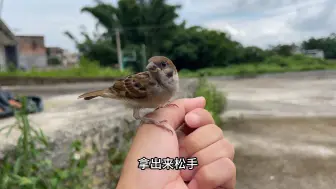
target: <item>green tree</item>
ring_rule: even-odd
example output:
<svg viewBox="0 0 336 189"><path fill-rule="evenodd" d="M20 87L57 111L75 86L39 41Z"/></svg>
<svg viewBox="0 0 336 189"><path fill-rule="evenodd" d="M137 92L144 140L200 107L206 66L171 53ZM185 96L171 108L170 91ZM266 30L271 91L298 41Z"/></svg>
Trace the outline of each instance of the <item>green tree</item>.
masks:
<svg viewBox="0 0 336 189"><path fill-rule="evenodd" d="M84 41L80 42L69 32L65 32L66 37L67 36L75 42L76 46L80 53L80 55L85 57L91 60L95 60L99 62L101 66L113 66L118 63L115 45L112 45L113 40L111 38L107 37L104 35L102 35L96 38L90 37L90 36L86 31L82 31L82 35L84 36Z"/></svg>
<svg viewBox="0 0 336 189"><path fill-rule="evenodd" d="M176 65L178 69L188 69L192 70L209 67L221 67L235 64L264 61L267 56L274 54L288 55L289 53L287 46L279 46L271 50L264 51L257 47L252 46L246 47L231 38L227 33L203 28L198 26L186 27L186 21L176 25L177 11L181 6L167 4L165 0L119 0L117 6L107 3L97 1L97 5L82 7L81 12L91 14L97 21L97 26L104 28L106 30L100 34L89 35L86 31L81 32L85 40L80 42L73 37L69 32L65 33L76 42L78 49L82 55L90 59L99 61L101 65L108 66L117 63L116 48L116 30L120 30L121 43L122 49L129 52L134 51L141 55L141 44L146 44L146 57L137 56L138 60L132 63L139 64L131 67L136 70L140 70L143 66L141 60L146 59L154 55L165 55L172 59Z"/></svg>
<svg viewBox="0 0 336 189"><path fill-rule="evenodd" d="M235 60L235 55L239 53L239 48L240 44L236 42L231 40L230 37L226 33L212 30L205 29L197 26L186 28L185 22L180 25L173 38L169 41L164 44L165 51L164 52L165 55L169 55L176 64L179 69L188 69L193 70L206 67L225 66L229 64Z"/></svg>
<svg viewBox="0 0 336 189"><path fill-rule="evenodd" d="M238 51L241 53L240 56L237 56L238 60L239 63L256 62L260 62L264 61L268 53L258 47L254 46L249 46L247 47L240 47L240 49Z"/></svg>
<svg viewBox="0 0 336 189"><path fill-rule="evenodd" d="M291 56L293 51L293 50L298 46L293 43L294 44L281 44L271 47L271 51L272 51L276 54L282 56Z"/></svg>

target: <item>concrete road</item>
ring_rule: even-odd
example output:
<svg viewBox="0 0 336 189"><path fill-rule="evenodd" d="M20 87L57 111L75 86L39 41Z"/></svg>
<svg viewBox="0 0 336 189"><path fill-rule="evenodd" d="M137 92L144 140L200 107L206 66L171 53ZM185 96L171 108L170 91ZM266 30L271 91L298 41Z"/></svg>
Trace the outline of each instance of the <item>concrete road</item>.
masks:
<svg viewBox="0 0 336 189"><path fill-rule="evenodd" d="M262 77L253 79L235 80L226 79L222 77L209 78L220 90L227 94L229 100L228 105L228 110L223 113L222 118L227 121L224 132L226 137L235 145L236 153L235 161L237 166L237 189L294 189L298 188L307 189L336 189L336 115L336 100L335 96L336 82L335 73L331 72L326 74L302 73L298 75L288 74L279 74L275 77ZM70 119L82 119L89 114L99 116L99 113L89 113L105 107L103 111L107 114L114 114L116 107L121 107L119 103L113 102L107 107L105 103L85 103L74 100L79 93L103 87L109 86L111 83L93 83L89 84L64 85L37 87L30 86L8 87L12 91L18 93L39 95L44 97L46 104L46 110L49 114L48 120L50 125L62 124ZM229 119L229 117L238 117L242 115L244 118ZM7 121L1 120L2 124Z"/></svg>
<svg viewBox="0 0 336 189"><path fill-rule="evenodd" d="M318 117L332 116L336 115L336 78L326 78L322 79L308 78L303 79L281 78L262 78L238 80L221 80L217 78L211 80L222 92L227 93L228 99L229 101L226 116L231 116L243 114L244 116L253 117L302 117L320 116Z"/></svg>
<svg viewBox="0 0 336 189"><path fill-rule="evenodd" d="M336 129L336 118L289 118L285 119L281 118L258 118L260 119L232 120L226 124L224 134L235 146L235 157L234 161L237 168L237 189L334 189L336 186L336 141L335 137Z"/></svg>
<svg viewBox="0 0 336 189"><path fill-rule="evenodd" d="M228 110L221 115L226 122L224 134L235 146L236 153L235 160L237 168L237 189L294 189L298 188L305 189L332 189L336 188L336 107L336 79L331 76L317 78L313 75L300 78L286 77L249 79L239 80L223 80L216 78L210 79L220 90L228 94ZM237 117L233 119L229 117Z"/></svg>

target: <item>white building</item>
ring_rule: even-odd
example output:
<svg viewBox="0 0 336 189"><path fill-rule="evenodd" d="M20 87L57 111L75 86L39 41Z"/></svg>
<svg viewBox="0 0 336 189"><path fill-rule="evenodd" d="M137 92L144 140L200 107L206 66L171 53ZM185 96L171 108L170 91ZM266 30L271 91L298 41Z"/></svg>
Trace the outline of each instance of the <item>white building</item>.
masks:
<svg viewBox="0 0 336 189"><path fill-rule="evenodd" d="M1 19L0 20L0 71L4 71L8 69L10 64L12 64L12 66L17 67L18 59L17 42L15 36Z"/></svg>
<svg viewBox="0 0 336 189"><path fill-rule="evenodd" d="M316 58L319 58L324 59L325 55L324 56L324 51L319 49L315 49L305 50L300 48L296 48L294 49L293 50L293 54L304 54L304 55Z"/></svg>

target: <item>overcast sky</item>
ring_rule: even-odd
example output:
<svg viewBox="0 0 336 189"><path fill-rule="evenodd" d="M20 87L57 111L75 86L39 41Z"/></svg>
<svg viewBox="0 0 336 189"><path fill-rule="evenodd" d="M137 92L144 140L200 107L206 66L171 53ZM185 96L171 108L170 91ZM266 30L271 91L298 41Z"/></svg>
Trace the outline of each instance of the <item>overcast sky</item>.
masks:
<svg viewBox="0 0 336 189"><path fill-rule="evenodd" d="M181 18L186 19L189 25L200 25L205 27L229 32L233 38L239 41L245 45L255 45L261 47L266 47L271 44L297 42L313 36L317 37L324 36L336 31L336 22L332 21L332 17L336 17L336 0L230 0L226 1L222 0L169 0L169 2L182 4L183 7L180 12ZM6 24L18 35L44 35L46 46L57 46L71 50L75 50L73 42L63 35L64 30L69 30L77 36L79 36L79 26L83 25L90 31L94 31L95 21L90 15L80 13L80 10L83 6L93 4L93 0L4 0L2 11L2 17ZM116 2L116 0L106 0L112 2Z"/></svg>

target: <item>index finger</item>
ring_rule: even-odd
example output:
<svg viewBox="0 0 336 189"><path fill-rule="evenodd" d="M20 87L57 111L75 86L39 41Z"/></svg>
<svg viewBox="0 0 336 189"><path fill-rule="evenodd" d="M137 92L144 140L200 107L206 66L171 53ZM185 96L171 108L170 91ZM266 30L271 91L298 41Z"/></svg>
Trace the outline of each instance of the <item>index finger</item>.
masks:
<svg viewBox="0 0 336 189"><path fill-rule="evenodd" d="M194 98L191 98L179 99L172 102L173 103L170 103L178 106L173 106L162 108L159 109L151 113L146 116L159 121L162 120L167 120L167 122L175 131L184 121L185 115L189 112L195 109L200 108L204 108L205 104L205 98L203 97L198 97Z"/></svg>
<svg viewBox="0 0 336 189"><path fill-rule="evenodd" d="M138 157L148 156L155 157L165 156L172 157L178 155L178 150L177 148L178 144L177 137L172 136L170 133L152 124L144 124L138 128L136 135L133 140L132 149L133 147L137 150ZM147 117L157 120L167 120L170 126L175 129L181 125L184 121L185 114L191 111L196 108L200 107L205 106L205 101L204 97L200 97L196 98L192 98L180 99L171 102L179 107L172 107L162 108L155 111Z"/></svg>

